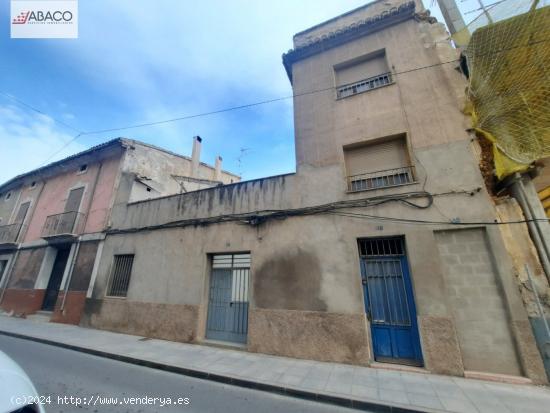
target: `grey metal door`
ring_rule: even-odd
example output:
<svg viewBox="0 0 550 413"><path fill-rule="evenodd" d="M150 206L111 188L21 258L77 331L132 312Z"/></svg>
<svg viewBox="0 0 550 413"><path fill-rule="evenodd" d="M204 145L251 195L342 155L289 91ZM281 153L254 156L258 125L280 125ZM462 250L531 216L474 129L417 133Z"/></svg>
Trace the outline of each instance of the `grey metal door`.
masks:
<svg viewBox="0 0 550 413"><path fill-rule="evenodd" d="M206 338L241 343L246 343L248 328L248 294L250 263L250 254L234 254L230 255L213 255L209 295Z"/></svg>

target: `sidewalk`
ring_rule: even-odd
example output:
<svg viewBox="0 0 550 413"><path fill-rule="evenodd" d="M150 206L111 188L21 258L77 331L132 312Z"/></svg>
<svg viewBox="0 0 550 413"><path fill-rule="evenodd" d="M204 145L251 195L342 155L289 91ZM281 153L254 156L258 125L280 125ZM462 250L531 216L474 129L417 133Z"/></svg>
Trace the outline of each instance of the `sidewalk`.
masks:
<svg viewBox="0 0 550 413"><path fill-rule="evenodd" d="M429 412L506 413L511 412L532 413L547 412L550 408L550 388L529 385L507 384L443 376L293 359L219 348L165 341L53 323L40 323L27 320L0 316L0 334L22 337L115 359L235 385L280 393L372 411L389 412Z"/></svg>

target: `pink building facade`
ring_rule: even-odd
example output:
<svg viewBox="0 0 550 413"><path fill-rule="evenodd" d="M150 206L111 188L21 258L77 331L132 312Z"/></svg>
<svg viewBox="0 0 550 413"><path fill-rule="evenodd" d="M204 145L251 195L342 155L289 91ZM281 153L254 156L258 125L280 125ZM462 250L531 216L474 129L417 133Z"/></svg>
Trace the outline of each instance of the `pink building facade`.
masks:
<svg viewBox="0 0 550 413"><path fill-rule="evenodd" d="M102 242L109 227L113 208L120 204L170 195L175 193L239 181L239 177L221 170L221 157L215 167L199 162L201 138L195 137L193 150L194 158L179 155L156 147L132 140L120 138L105 143L78 154L14 178L0 186L0 308L7 312L28 316L36 313L53 321L78 324L84 307L89 285L101 253Z"/></svg>

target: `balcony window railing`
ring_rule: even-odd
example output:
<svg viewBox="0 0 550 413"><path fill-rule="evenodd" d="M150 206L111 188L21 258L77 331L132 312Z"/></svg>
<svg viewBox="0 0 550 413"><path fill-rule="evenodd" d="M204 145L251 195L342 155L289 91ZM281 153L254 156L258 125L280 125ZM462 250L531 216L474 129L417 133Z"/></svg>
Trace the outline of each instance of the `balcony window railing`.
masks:
<svg viewBox="0 0 550 413"><path fill-rule="evenodd" d="M414 179L413 166L408 166L406 167L397 168L350 176L348 178L348 190L352 192L376 189L396 186L413 183Z"/></svg>
<svg viewBox="0 0 550 413"><path fill-rule="evenodd" d="M48 216L42 231L42 237L49 237L67 234L79 234L84 223L84 214L74 211Z"/></svg>
<svg viewBox="0 0 550 413"><path fill-rule="evenodd" d="M7 243L16 243L22 227L22 224L12 224L8 225L0 226L0 244Z"/></svg>
<svg viewBox="0 0 550 413"><path fill-rule="evenodd" d="M354 83L341 86L337 88L337 98L343 98L375 89L388 85L393 83L392 78L391 72L382 74L368 78Z"/></svg>

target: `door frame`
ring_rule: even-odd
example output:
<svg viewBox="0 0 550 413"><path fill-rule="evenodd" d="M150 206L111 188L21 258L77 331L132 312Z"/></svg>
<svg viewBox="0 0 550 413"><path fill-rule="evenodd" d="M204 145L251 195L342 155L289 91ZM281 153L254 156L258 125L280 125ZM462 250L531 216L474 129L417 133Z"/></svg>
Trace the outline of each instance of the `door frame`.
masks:
<svg viewBox="0 0 550 413"><path fill-rule="evenodd" d="M47 282L45 287L44 296L41 306L41 310L46 311L55 311L55 307L59 296L59 292L63 290L63 284L66 278L67 272L70 266L71 258L73 253L74 243L68 247L63 248L63 246L56 248L56 252ZM60 251L67 251L67 256L66 260L61 277L57 290L56 299L53 306L52 310L47 310L43 308L46 302L47 296L49 289L48 287L52 279L54 268L55 270L55 265L59 256Z"/></svg>
<svg viewBox="0 0 550 413"><path fill-rule="evenodd" d="M7 284L9 276L9 274L11 270L11 264L14 257L14 253L10 253L8 254L0 254L0 260L5 261L7 261L3 273L0 273L0 289L2 289L7 288Z"/></svg>
<svg viewBox="0 0 550 413"><path fill-rule="evenodd" d="M359 266L358 270L365 314L367 322L370 347L371 360L375 362L423 367L425 365L424 360L416 307L416 296L413 283L409 257L405 235L386 235L377 237L361 237L357 239L358 262ZM362 261L367 258L361 254L360 241L377 240L396 240L397 238L401 241L403 251L403 255L398 256L401 263L402 275L407 301L410 307L409 314L411 326L411 330L414 342L412 344L415 350L417 359L387 358L376 360L373 329L373 324L370 319L369 314L370 309L368 308L370 301L368 294L368 284L363 284Z"/></svg>
<svg viewBox="0 0 550 413"><path fill-rule="evenodd" d="M201 304L201 308L199 314L199 327L197 335L197 340L204 342L209 342L222 343L228 346L243 348L246 348L248 344L248 328L245 342L229 341L207 338L209 312L210 294L210 288L212 284L212 273L214 269L213 262L215 256L222 255L237 255L246 254L250 255L250 260L248 278L248 303L247 318L249 319L252 295L252 274L252 250L240 250L238 251L223 251L207 252L204 257L204 275L203 290Z"/></svg>

